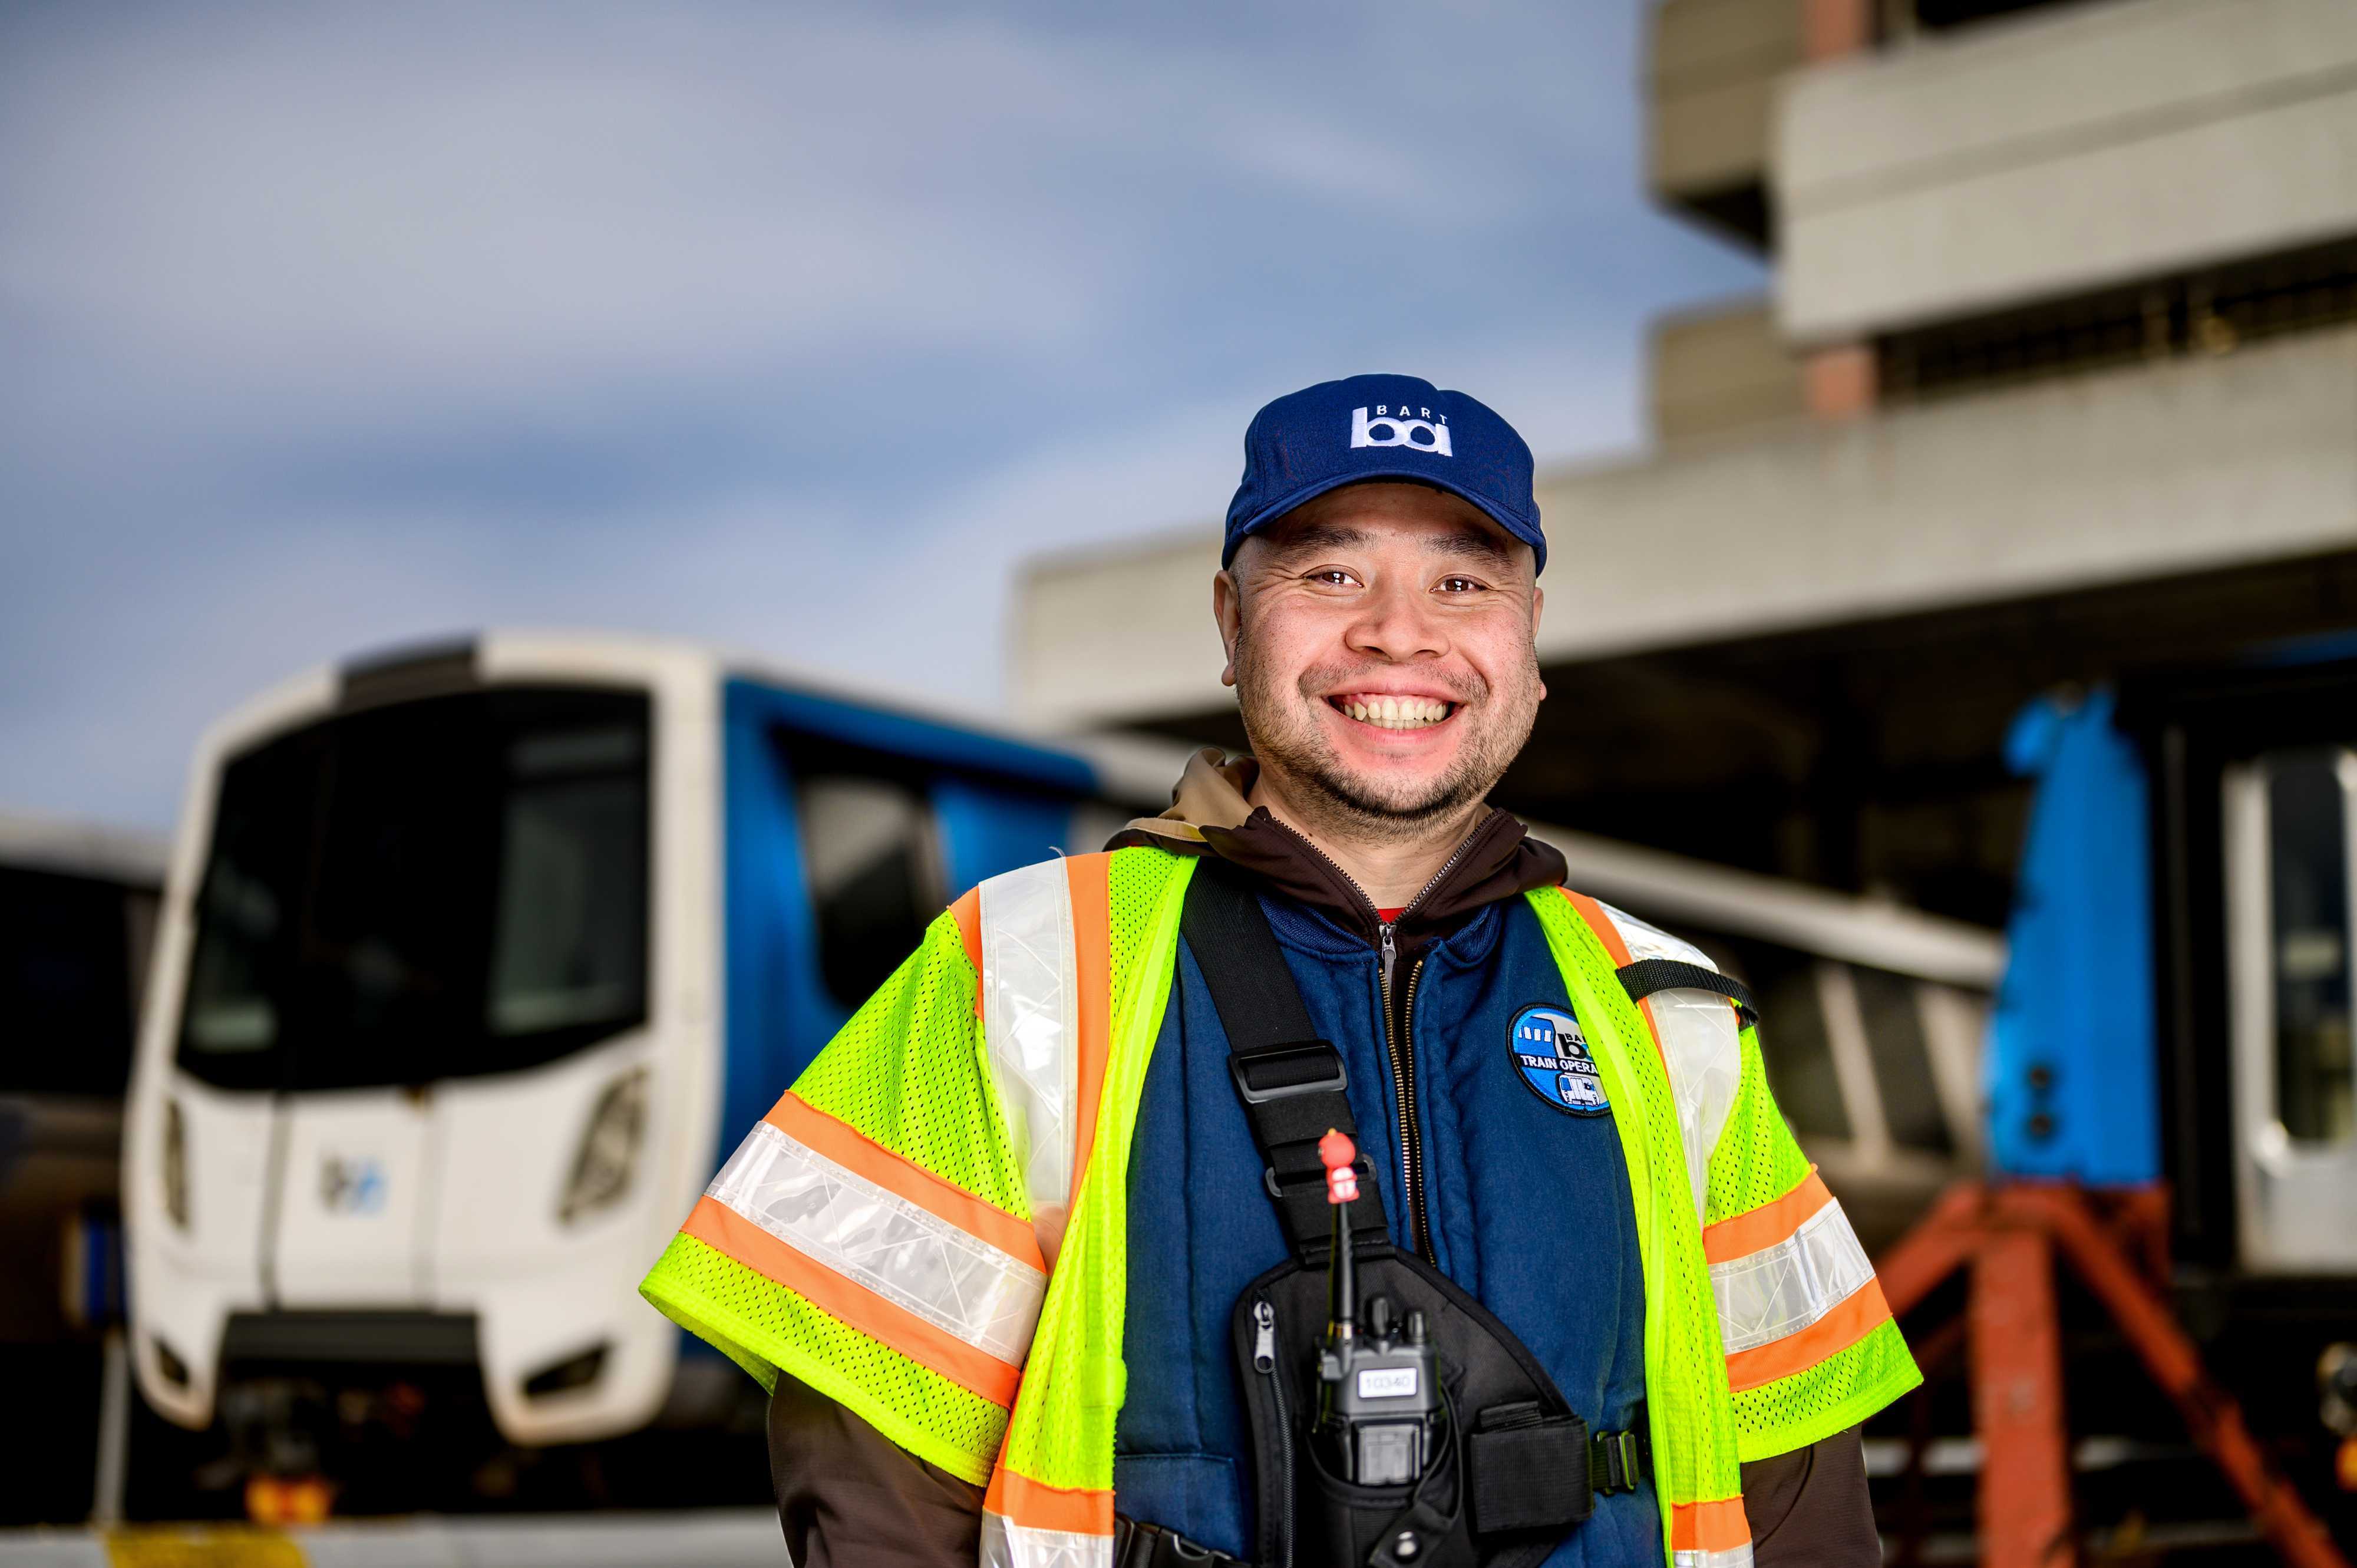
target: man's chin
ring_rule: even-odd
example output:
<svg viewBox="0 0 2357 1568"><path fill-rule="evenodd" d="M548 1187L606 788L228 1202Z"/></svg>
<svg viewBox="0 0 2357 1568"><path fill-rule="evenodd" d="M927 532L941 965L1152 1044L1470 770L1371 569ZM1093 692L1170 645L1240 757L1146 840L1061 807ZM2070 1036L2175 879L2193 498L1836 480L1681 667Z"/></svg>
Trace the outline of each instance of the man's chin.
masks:
<svg viewBox="0 0 2357 1568"><path fill-rule="evenodd" d="M1466 804L1467 794L1459 779L1446 776L1406 780L1394 776L1371 776L1336 770L1322 772L1315 781L1330 798L1366 819L1409 826L1451 811Z"/></svg>

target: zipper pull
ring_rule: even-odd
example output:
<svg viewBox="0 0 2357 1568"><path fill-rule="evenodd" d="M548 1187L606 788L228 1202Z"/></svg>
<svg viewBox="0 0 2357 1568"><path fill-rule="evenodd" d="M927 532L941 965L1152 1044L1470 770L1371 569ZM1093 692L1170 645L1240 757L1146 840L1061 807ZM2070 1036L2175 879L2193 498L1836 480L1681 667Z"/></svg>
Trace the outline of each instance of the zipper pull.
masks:
<svg viewBox="0 0 2357 1568"><path fill-rule="evenodd" d="M1381 922L1379 926L1379 942L1383 982L1387 989L1391 981L1396 957L1395 927L1394 922Z"/></svg>
<svg viewBox="0 0 2357 1568"><path fill-rule="evenodd" d="M1255 1300L1253 1309L1253 1320L1254 1325L1254 1362L1256 1371L1265 1374L1274 1372L1275 1366L1275 1329L1273 1307L1265 1298Z"/></svg>

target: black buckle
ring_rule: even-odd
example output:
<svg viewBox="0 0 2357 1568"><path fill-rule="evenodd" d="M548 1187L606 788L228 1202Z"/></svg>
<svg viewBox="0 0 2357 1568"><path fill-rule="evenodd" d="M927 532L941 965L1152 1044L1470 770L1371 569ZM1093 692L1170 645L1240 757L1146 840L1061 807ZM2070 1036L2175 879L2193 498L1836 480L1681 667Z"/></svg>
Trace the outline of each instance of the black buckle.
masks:
<svg viewBox="0 0 2357 1568"><path fill-rule="evenodd" d="M1247 1103L1255 1105L1308 1094L1347 1091L1348 1069L1333 1047L1324 1039L1311 1039L1231 1053L1228 1065L1239 1094ZM1319 1064L1327 1069L1315 1078L1294 1081L1283 1073L1265 1074L1260 1070L1265 1067L1274 1069L1291 1064ZM1269 1081L1273 1075L1282 1080Z"/></svg>
<svg viewBox="0 0 2357 1568"><path fill-rule="evenodd" d="M1264 1167L1264 1186L1269 1196L1282 1201L1291 1193L1312 1188L1322 1189L1328 1183L1322 1165L1318 1172L1308 1173L1288 1181L1280 1179L1275 1166ZM1373 1176L1372 1161L1361 1154L1353 1163L1353 1169L1362 1182L1372 1182Z"/></svg>
<svg viewBox="0 0 2357 1568"><path fill-rule="evenodd" d="M1113 1557L1114 1568L1191 1568L1195 1565L1243 1567L1239 1559L1199 1544L1157 1525L1117 1516Z"/></svg>
<svg viewBox="0 0 2357 1568"><path fill-rule="evenodd" d="M1638 1434L1632 1431L1594 1433L1590 1444L1590 1489L1600 1495L1636 1490L1641 1483L1642 1453Z"/></svg>

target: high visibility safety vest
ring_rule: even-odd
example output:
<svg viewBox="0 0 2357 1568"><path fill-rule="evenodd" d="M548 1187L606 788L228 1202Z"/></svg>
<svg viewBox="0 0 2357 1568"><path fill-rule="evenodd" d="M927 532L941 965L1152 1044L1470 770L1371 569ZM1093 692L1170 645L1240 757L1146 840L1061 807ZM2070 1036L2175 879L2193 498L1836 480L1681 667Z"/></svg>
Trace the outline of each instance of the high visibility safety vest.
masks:
<svg viewBox="0 0 2357 1568"><path fill-rule="evenodd" d="M1191 858L1145 846L1045 863L993 878L955 904L737 1149L640 1287L651 1303L772 1387L780 1369L845 1405L910 1452L986 1488L982 1557L985 1568L1107 1568L1112 1557L1115 1420L1123 1404L1130 1136L1171 983ZM1745 1568L1752 1557L1738 1466L1844 1431L1921 1381L1860 1244L1773 1106L1755 1036L1724 997L1687 989L1632 1002L1617 971L1645 957L1706 964L1700 951L1581 895L1553 887L1528 893L1594 1058L1625 1158L1643 1275L1646 1406L1671 1568Z"/></svg>

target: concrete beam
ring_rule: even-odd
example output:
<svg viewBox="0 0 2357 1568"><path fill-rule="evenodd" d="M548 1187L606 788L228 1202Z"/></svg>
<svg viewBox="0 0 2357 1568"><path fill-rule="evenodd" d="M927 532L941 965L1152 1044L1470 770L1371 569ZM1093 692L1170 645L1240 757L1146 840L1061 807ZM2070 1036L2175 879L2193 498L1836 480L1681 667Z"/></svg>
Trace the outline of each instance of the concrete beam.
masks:
<svg viewBox="0 0 2357 1568"><path fill-rule="evenodd" d="M1782 72L1802 61L1801 0L1663 0L1648 16L1648 179L1655 196L1674 204L1692 206L1706 218L1727 219L1727 204L1735 192L1751 191L1755 207L1765 180L1775 81ZM1765 242L1765 233L1751 233L1752 242Z"/></svg>
<svg viewBox="0 0 2357 1568"><path fill-rule="evenodd" d="M1840 341L2357 233L2357 7L2343 0L2115 0L2044 11L1813 66L1783 80L1770 157L1781 236L1780 317L1786 335L1804 342Z"/></svg>
<svg viewBox="0 0 2357 1568"><path fill-rule="evenodd" d="M1654 434L1665 443L1800 416L1805 410L1802 363L1777 336L1771 308L1763 297L1736 301L1662 317L1652 325L1650 356L1650 399Z"/></svg>

